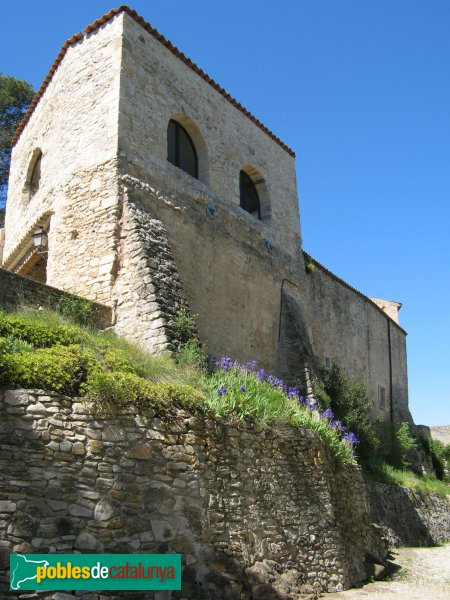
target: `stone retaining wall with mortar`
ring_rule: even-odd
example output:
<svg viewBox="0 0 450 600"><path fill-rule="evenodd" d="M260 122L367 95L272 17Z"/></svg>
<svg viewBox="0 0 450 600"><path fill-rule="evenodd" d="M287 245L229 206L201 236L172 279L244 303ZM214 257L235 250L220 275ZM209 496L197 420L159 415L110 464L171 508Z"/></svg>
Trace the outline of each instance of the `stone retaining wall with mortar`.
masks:
<svg viewBox="0 0 450 600"><path fill-rule="evenodd" d="M370 523L369 509L359 468L338 466L314 432L287 428L275 430L221 423L201 415L194 416L181 411L158 415L151 411L105 418L94 417L88 405L51 393L35 390L6 390L1 394L0 451L0 545L3 562L0 583L4 590L8 584L8 552L65 553L79 552L130 553L181 553L183 557L183 590L167 595L148 592L138 597L161 599L296 599L306 584L314 590L339 590L363 579L366 553L377 554L379 548ZM102 599L118 598L103 591ZM59 598L47 592L39 598Z"/></svg>

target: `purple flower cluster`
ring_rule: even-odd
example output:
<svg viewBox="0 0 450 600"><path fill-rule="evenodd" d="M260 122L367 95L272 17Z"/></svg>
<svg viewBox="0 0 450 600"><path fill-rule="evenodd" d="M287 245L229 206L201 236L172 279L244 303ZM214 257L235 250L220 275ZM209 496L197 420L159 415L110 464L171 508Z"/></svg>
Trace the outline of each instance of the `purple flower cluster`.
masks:
<svg viewBox="0 0 450 600"><path fill-rule="evenodd" d="M226 372L230 371L233 367L237 367L248 372L255 373L260 382L264 381L275 388L280 388L289 399L297 399L299 403L304 405L312 411L318 410L318 403L309 397L305 398L301 396L297 387L288 387L283 380L272 375L266 376L264 368L258 369L257 361L255 360L248 362L241 366L229 357L223 357L215 363L217 368L221 369ZM357 437L352 431L346 433L346 427L338 420L334 420L334 412L328 407L321 415L319 412L319 417L330 421L330 426L338 433L343 434L341 440L352 445L360 443ZM216 391L220 397L228 391L226 386L223 386ZM242 392L246 392L245 388L242 384L239 389Z"/></svg>
<svg viewBox="0 0 450 600"><path fill-rule="evenodd" d="M355 445L359 443L359 440L356 435L352 432L347 432L349 433L344 434L342 438L342 442L343 441L350 443L351 445Z"/></svg>
<svg viewBox="0 0 450 600"><path fill-rule="evenodd" d="M330 419L330 420L334 419L334 415L333 411L329 408L327 408L322 414L322 418Z"/></svg>
<svg viewBox="0 0 450 600"><path fill-rule="evenodd" d="M336 430L343 433L346 431L346 427L338 420L333 420L331 424L331 427Z"/></svg>
<svg viewBox="0 0 450 600"><path fill-rule="evenodd" d="M222 369L226 372L227 372L232 368L234 367L236 363L229 357L224 357L215 362L216 367Z"/></svg>
<svg viewBox="0 0 450 600"><path fill-rule="evenodd" d="M304 402L306 406L312 410L312 411L317 410L318 406L317 402L316 402L310 398L306 398L305 402Z"/></svg>

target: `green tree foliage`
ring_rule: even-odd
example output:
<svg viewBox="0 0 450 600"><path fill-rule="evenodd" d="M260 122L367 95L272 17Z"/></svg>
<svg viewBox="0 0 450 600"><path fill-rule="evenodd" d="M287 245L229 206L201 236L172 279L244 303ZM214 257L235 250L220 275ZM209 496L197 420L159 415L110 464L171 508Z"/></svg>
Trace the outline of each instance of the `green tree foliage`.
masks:
<svg viewBox="0 0 450 600"><path fill-rule="evenodd" d="M4 75L0 72L0 211L3 212L6 197L11 153L11 143L13 136L29 105L34 95L34 91L31 85L27 82L22 80L18 80L13 77ZM0 213L0 222L3 216Z"/></svg>

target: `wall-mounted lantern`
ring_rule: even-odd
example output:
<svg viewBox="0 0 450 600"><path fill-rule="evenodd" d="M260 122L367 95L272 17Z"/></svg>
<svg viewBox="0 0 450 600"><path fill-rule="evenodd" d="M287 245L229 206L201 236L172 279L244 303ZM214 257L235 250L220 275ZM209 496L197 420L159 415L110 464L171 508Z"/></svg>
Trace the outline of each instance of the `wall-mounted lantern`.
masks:
<svg viewBox="0 0 450 600"><path fill-rule="evenodd" d="M47 253L46 249L48 240L47 232L42 228L44 227L39 227L33 232L32 237L33 241L33 245L37 253L42 254Z"/></svg>

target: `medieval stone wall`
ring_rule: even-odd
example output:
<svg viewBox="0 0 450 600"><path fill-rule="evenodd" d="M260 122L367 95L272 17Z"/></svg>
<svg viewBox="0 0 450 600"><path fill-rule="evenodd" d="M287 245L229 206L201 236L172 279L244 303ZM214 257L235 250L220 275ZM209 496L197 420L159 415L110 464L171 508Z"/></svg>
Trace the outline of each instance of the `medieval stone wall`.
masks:
<svg viewBox="0 0 450 600"><path fill-rule="evenodd" d="M151 205L151 201L157 203L164 200L158 197L155 191L125 176L123 192L124 199L123 214L120 226L119 262L114 286L113 295L116 316L115 329L118 333L139 344L148 351L156 353L168 349L173 349L172 324L178 310L187 306L178 274L178 270L172 255L167 232L163 224L157 217Z"/></svg>
<svg viewBox="0 0 450 600"><path fill-rule="evenodd" d="M237 207L243 219L292 255L300 249L300 231L294 159L288 153L156 39L125 14L123 18L123 43L119 133L119 149L124 172L139 177L141 173L147 173L156 178L157 188L165 190L169 189L181 194L193 194L216 195L229 204ZM170 118L175 118L187 129L196 145L199 157L199 181L167 161L167 129ZM258 221L239 207L239 172L246 166L259 172L254 181L265 180L259 186L262 203L262 220Z"/></svg>
<svg viewBox="0 0 450 600"><path fill-rule="evenodd" d="M305 430L280 429L276 431L223 423L181 412L156 414L150 410L140 414L130 413L109 418L93 416L90 405L43 391L5 390L0 395L0 554L3 560L0 585L7 585L8 551L28 553L117 552L171 552L183 554L183 591L170 597L211 600L253 597L276 600L295 598L305 583L319 589L341 589L364 578L364 555L384 552L370 525L369 509L359 468L338 466L315 434ZM163 598L148 592L145 598Z"/></svg>
<svg viewBox="0 0 450 600"><path fill-rule="evenodd" d="M334 362L351 375L355 375L365 383L368 396L374 404L374 414L383 419L390 419L390 391L392 374L392 389L393 417L395 421L412 421L408 406L406 359L406 333L380 309L365 297L315 263L315 270L311 273L302 272L299 276L297 285L290 284L283 294L290 296L290 315L285 314L282 323L281 340L293 336L292 331L296 329L297 343L293 347L297 355L292 355L288 344L279 359L292 366L302 352L307 361L317 359L316 367L323 368ZM385 388L385 408L378 404L378 386Z"/></svg>
<svg viewBox="0 0 450 600"><path fill-rule="evenodd" d="M118 199L114 161L117 154L119 84L121 45L121 20L113 20L103 26L98 32L69 47L26 126L13 149L12 155L5 228L6 233L3 257L5 268L13 268L16 260L30 242L30 236L37 223L44 219L46 228L50 225L47 283L104 302L110 299L110 282L103 277L111 262L112 245L111 237L114 226L110 218ZM25 188L33 157L39 148L42 153L39 189L31 198Z"/></svg>

